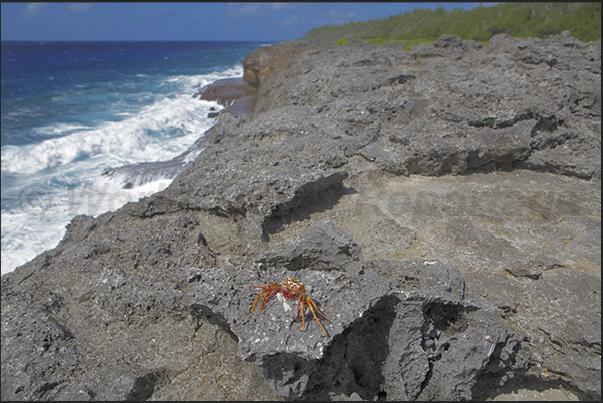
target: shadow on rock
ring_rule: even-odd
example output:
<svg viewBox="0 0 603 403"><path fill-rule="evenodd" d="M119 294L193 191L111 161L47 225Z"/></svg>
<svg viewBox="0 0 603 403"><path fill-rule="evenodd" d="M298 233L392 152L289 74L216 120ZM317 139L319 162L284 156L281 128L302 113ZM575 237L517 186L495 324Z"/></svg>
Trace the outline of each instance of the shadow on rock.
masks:
<svg viewBox="0 0 603 403"><path fill-rule="evenodd" d="M406 400L410 399L447 400L470 399L476 379L495 354L508 350L506 346L509 334L501 319L501 311L486 300L468 291L458 268L432 261L365 260L358 246L350 235L344 233L328 219L314 221L306 232L274 249L260 252L255 268L239 267L213 268L212 272L193 276L197 280L188 291L186 304L201 306L204 312L211 312L230 328L239 340L239 355L247 361L262 366L267 383L276 395L289 399L311 400L360 398L370 400L381 399ZM249 285L281 282L287 277L296 277L304 282L308 293L330 319L325 325L327 333L323 338L312 316L307 315L305 330L299 328L300 319L294 315L296 301L290 302L279 293L265 303L263 314L253 315L249 310L257 293L249 291Z"/></svg>

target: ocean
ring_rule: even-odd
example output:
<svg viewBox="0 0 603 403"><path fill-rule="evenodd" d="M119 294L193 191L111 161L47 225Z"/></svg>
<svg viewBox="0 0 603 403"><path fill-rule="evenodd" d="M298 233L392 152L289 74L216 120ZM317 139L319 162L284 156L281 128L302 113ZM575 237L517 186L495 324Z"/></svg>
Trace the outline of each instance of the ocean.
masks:
<svg viewBox="0 0 603 403"><path fill-rule="evenodd" d="M156 177L151 181L124 188L129 178L101 175L105 170L131 164L169 160L183 153L213 125L215 118L208 118L209 109L221 110L219 104L192 97L203 87L219 79L241 77L243 73L242 59L266 43L236 42L25 42L1 41L1 269L4 274L29 261L39 254L56 246L64 235L66 226L75 215L83 214L95 217L108 211L115 211L125 204L165 189L174 177Z"/></svg>

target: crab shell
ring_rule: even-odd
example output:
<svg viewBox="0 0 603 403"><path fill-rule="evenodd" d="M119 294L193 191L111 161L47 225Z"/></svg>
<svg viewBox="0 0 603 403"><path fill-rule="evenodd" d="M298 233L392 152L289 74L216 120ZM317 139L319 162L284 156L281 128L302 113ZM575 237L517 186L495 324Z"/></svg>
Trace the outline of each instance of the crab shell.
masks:
<svg viewBox="0 0 603 403"><path fill-rule="evenodd" d="M283 286L283 296L288 299L292 299L297 296L305 295L305 287L300 280L290 277L285 279Z"/></svg>

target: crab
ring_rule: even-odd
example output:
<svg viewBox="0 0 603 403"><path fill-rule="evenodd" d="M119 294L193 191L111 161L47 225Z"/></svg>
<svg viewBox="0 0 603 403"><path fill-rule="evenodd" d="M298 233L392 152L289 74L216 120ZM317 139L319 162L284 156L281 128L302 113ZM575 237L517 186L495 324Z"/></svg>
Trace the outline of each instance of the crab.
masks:
<svg viewBox="0 0 603 403"><path fill-rule="evenodd" d="M317 312L330 322L330 321L318 308L309 296L306 295L305 287L301 281L291 277L285 279L284 284L271 283L263 285L250 285L250 287L263 288L258 295L251 309L252 312L257 315L255 308L262 295L263 299L260 305L259 312L263 314L263 307L273 295L281 291L286 299L292 299L298 296L297 307L297 312L294 318L297 318L299 314L301 305L302 321L302 326L300 330L303 330L305 326L305 305L309 306L315 318L319 324L322 330L322 336L324 336L326 332L316 313Z"/></svg>

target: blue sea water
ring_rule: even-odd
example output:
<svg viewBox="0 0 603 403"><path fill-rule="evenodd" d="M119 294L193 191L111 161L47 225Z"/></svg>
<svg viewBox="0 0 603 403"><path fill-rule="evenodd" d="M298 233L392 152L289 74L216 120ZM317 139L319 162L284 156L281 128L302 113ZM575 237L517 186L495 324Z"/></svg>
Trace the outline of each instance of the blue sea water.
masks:
<svg viewBox="0 0 603 403"><path fill-rule="evenodd" d="M65 234L65 227L74 216L80 214L96 216L164 189L174 178L166 177L123 190L124 178L110 178L101 174L106 169L136 163L168 160L186 151L215 121L207 117L210 108L222 109L217 103L192 98L202 87L218 79L239 77L243 75L242 58L267 43L235 42L1 42L1 166L2 274L9 272L43 252L56 246Z"/></svg>

